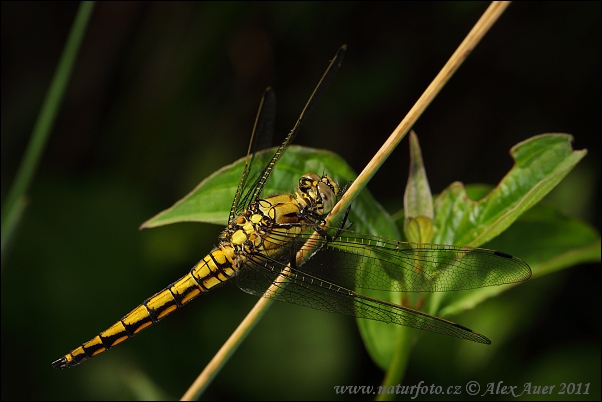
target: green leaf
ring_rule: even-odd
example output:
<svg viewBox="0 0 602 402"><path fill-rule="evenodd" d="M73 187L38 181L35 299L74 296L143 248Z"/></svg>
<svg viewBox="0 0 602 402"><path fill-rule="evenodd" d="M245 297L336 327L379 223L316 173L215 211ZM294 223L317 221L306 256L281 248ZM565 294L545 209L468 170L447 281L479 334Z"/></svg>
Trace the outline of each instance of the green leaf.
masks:
<svg viewBox="0 0 602 402"><path fill-rule="evenodd" d="M172 206L145 222L141 227L150 228L180 222L205 222L226 226L232 202L247 158L242 158L220 169L204 180L191 192ZM288 148L279 161L263 192L264 197L275 194L293 193L300 177L305 173L328 174L342 187L357 176L341 157L334 153L327 151L293 145ZM363 191L354 202L350 217L354 230L394 238L398 238L398 232L389 215L374 199L368 191ZM263 151L274 154L276 148Z"/></svg>
<svg viewBox="0 0 602 402"><path fill-rule="evenodd" d="M433 201L432 195L424 166L418 138L414 131L410 131L410 167L409 176L404 195L404 209L405 213L404 226L404 232L408 241L419 243L430 243L433 235L433 224L432 220L434 216Z"/></svg>
<svg viewBox="0 0 602 402"><path fill-rule="evenodd" d="M432 219L434 217L433 204L433 200L424 165L418 138L414 131L410 131L410 167L409 176L404 197L404 207L406 220L422 216Z"/></svg>
<svg viewBox="0 0 602 402"><path fill-rule="evenodd" d="M180 222L203 222L227 226L230 208L246 162L246 156L231 164L223 167L205 179L187 195L170 207L144 223L141 227L150 228ZM326 172L338 182L345 182L355 177L355 174L341 158L331 152L292 145L285 152L267 183L263 193L263 197L275 194L293 192L302 174L312 172L319 174ZM273 148L260 152L273 154L277 148Z"/></svg>
<svg viewBox="0 0 602 402"><path fill-rule="evenodd" d="M435 235L432 243L478 246L498 236L556 186L585 155L586 151L573 151L570 144L573 137L563 134L545 134L528 139L512 148L511 153L515 160L515 166L492 191L487 194L483 187L472 188L471 197L480 201L473 201L461 183L455 183L438 196L435 204ZM560 217L553 211L538 207L523 217L513 230L496 242L489 243L487 247L512 253L524 259L533 267L536 277L543 273L569 266L579 261L589 261L593 258L599 258L600 248L599 234L578 221ZM418 335L415 330L413 337L405 334L410 329L368 320L358 320L361 334L372 358L383 370L388 370L398 351L407 351L407 345L400 345L398 340L401 335L409 343ZM474 307L482 301L506 290L511 286L481 288L460 292L435 293L426 298L424 310L433 315L444 316ZM392 292L369 292L370 296L396 303L400 302L401 296ZM548 242L555 233L558 247L547 247ZM522 248L509 244L509 238L523 246ZM525 226L529 221L533 225L528 232ZM533 253L542 254L535 259ZM562 234L572 239L562 239ZM529 253L524 247L532 247Z"/></svg>

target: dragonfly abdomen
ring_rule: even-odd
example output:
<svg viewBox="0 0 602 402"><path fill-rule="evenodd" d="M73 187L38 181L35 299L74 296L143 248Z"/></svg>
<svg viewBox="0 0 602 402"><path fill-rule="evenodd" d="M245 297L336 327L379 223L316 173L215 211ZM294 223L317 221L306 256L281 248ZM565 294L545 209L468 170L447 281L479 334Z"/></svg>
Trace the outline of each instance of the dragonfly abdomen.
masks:
<svg viewBox="0 0 602 402"><path fill-rule="evenodd" d="M227 244L223 244L215 249L204 258L184 276L161 291L150 297L113 325L95 337L54 362L52 367L61 369L71 367L99 354L132 337L153 324L161 320L199 295L224 282L237 273L237 268L233 261L234 253L233 247Z"/></svg>

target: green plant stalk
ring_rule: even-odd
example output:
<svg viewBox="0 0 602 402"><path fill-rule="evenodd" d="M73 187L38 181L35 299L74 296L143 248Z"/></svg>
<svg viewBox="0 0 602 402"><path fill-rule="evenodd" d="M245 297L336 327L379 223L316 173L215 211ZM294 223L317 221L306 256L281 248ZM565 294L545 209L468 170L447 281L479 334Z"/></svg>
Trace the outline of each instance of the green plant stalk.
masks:
<svg viewBox="0 0 602 402"><path fill-rule="evenodd" d="M393 400L399 395L395 392L386 392L392 387L394 388L402 382L407 368L410 356L410 352L416 340L413 336L413 332L404 330L400 331L397 345L391 365L385 374L381 387L384 391L377 394L376 400L383 401Z"/></svg>
<svg viewBox="0 0 602 402"><path fill-rule="evenodd" d="M59 107L61 103L87 26L94 6L94 2L84 1L80 5L72 27L41 109L34 127L23 159L19 167L15 178L4 204L2 215L1 238L1 250L2 256L9 240L16 227L26 205L25 194L28 190L36 170L38 166L50 132L56 118Z"/></svg>

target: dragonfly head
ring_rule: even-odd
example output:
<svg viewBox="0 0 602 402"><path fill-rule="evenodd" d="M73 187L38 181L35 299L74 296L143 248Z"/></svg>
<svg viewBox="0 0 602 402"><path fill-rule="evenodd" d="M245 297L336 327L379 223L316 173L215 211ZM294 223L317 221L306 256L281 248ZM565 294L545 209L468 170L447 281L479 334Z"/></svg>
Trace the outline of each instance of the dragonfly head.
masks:
<svg viewBox="0 0 602 402"><path fill-rule="evenodd" d="M336 198L339 192L338 186L334 180L325 174L321 177L313 173L307 173L300 178L297 193L298 197L302 199L310 209L318 215L322 216L330 212L336 203Z"/></svg>

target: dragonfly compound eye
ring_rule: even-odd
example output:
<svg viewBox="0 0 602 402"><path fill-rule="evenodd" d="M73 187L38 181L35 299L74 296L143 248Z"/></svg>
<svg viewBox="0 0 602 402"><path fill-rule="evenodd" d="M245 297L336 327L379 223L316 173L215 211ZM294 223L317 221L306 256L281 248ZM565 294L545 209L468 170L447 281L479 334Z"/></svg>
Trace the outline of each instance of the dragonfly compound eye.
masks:
<svg viewBox="0 0 602 402"><path fill-rule="evenodd" d="M338 192L338 186L328 176L324 176L321 180L317 185L321 202L321 207L320 211L316 211L321 215L329 213L333 208L336 203L336 196Z"/></svg>
<svg viewBox="0 0 602 402"><path fill-rule="evenodd" d="M313 173L305 173L299 180L299 187L303 192L307 193L309 189L310 189L316 186L316 183L320 181L321 179L319 176Z"/></svg>
<svg viewBox="0 0 602 402"><path fill-rule="evenodd" d="M332 178L327 175L323 175L321 179L321 181L329 187L335 196L337 196L339 192L339 188L337 184Z"/></svg>

